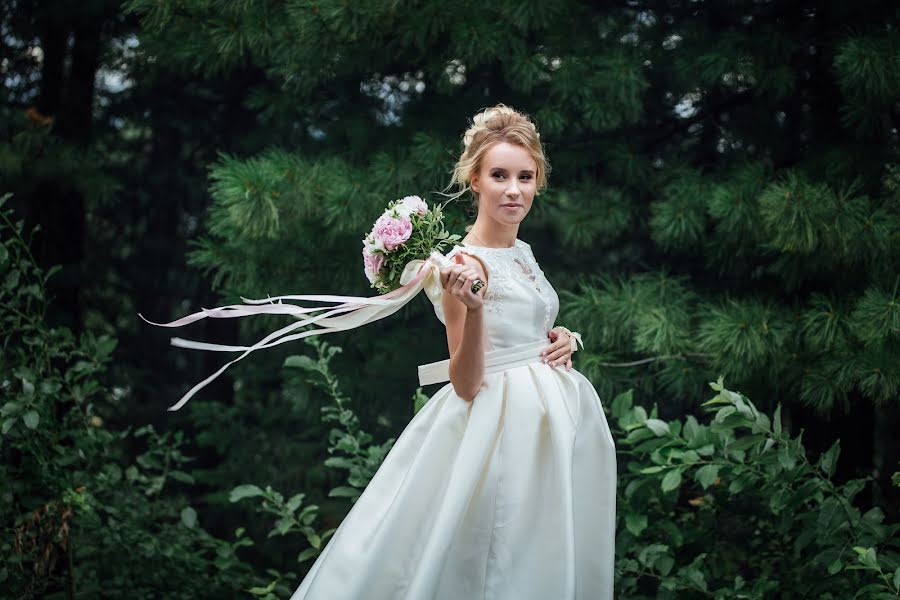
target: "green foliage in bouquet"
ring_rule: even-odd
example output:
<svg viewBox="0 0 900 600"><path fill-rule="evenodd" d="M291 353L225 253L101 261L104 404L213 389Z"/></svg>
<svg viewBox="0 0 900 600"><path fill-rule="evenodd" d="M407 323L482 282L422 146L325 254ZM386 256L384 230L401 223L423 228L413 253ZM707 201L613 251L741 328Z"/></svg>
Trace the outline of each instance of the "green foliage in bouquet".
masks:
<svg viewBox="0 0 900 600"><path fill-rule="evenodd" d="M370 263L366 261L366 273L375 288L381 293L387 293L401 287L401 274L408 263L414 260L425 260L434 251L443 252L448 247L461 240L461 236L447 232L444 224L443 207L447 204L435 204L430 209L418 196L412 196L390 202L384 213L364 240L364 256L368 253L380 256L383 262L377 265L378 269L372 272ZM396 220L408 219L412 229L409 237L394 247L386 248L379 236L379 224L384 217ZM407 202L414 203L421 207L418 212L405 207Z"/></svg>

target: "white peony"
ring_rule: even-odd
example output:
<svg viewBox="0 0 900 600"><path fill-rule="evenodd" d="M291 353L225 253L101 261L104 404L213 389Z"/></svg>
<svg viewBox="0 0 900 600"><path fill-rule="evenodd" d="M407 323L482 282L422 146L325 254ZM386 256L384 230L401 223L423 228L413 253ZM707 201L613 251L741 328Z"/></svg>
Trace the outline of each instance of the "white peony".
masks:
<svg viewBox="0 0 900 600"><path fill-rule="evenodd" d="M420 197L415 195L405 197L396 204L394 208L400 216L408 216L414 213L421 216L428 212L428 205Z"/></svg>

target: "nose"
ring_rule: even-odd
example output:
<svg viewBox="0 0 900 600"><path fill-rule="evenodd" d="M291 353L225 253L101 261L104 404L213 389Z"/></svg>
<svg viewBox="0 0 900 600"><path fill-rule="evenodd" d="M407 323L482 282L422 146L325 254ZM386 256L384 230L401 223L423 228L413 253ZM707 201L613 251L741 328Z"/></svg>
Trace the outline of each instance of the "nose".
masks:
<svg viewBox="0 0 900 600"><path fill-rule="evenodd" d="M511 180L506 192L507 195L513 197L518 197L519 193L518 185L515 180Z"/></svg>

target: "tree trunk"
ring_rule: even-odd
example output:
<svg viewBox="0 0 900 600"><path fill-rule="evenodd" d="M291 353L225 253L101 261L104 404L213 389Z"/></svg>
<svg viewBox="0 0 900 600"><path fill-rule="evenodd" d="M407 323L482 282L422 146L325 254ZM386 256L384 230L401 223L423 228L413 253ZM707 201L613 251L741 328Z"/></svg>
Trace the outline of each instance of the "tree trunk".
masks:
<svg viewBox="0 0 900 600"><path fill-rule="evenodd" d="M53 133L66 144L85 148L91 142L96 74L100 61L102 15L86 15L72 26L48 14L41 43L44 54L40 92L36 106L42 114L54 117ZM57 264L63 268L46 284L54 307L47 319L50 326L65 325L76 331L83 329L83 308L80 298L86 229L84 195L71 180L51 178L39 182L23 200L23 210L27 231L39 224L40 230L32 241L32 250L39 265L45 269ZM71 33L72 39L69 71L64 72Z"/></svg>

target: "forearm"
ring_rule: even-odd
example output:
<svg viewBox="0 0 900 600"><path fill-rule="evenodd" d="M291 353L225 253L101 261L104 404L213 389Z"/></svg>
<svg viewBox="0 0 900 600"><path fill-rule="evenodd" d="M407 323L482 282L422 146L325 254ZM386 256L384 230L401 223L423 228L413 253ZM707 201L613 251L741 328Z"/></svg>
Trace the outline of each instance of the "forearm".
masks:
<svg viewBox="0 0 900 600"><path fill-rule="evenodd" d="M467 309L463 329L463 333L459 345L450 361L449 372L451 383L457 395L471 402L480 390L485 370L485 362L484 323L483 306L477 309Z"/></svg>

